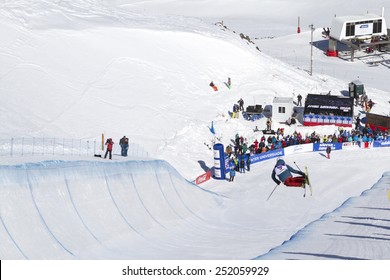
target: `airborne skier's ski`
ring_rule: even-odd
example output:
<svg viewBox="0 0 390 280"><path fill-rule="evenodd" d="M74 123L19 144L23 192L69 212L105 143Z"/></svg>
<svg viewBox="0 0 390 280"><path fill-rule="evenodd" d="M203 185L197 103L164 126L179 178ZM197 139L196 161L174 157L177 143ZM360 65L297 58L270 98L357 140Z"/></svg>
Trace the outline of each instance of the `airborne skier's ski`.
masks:
<svg viewBox="0 0 390 280"><path fill-rule="evenodd" d="M312 188L309 178L308 169L306 165L305 168L305 184L309 186L310 194L312 197Z"/></svg>

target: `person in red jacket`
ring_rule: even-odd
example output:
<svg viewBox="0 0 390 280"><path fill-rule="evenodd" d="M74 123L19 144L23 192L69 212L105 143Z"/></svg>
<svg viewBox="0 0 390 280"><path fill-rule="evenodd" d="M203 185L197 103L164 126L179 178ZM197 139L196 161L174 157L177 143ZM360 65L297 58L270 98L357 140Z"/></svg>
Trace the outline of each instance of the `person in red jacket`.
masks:
<svg viewBox="0 0 390 280"><path fill-rule="evenodd" d="M107 148L104 158L106 158L109 153L109 159L112 159L112 151L114 143L112 140L112 138L108 138L105 144L107 147Z"/></svg>

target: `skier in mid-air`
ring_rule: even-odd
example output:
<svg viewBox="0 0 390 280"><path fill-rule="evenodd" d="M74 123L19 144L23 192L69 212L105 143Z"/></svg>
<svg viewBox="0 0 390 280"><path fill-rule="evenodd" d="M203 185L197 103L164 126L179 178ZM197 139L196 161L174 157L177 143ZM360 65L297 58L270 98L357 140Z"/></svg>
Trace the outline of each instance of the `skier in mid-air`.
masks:
<svg viewBox="0 0 390 280"><path fill-rule="evenodd" d="M277 161L272 173L272 178L277 185L278 185L282 182L288 187L300 187L305 188L305 178L306 176L304 172L297 170L286 164L284 160L279 158ZM301 176L293 176L292 173L298 174ZM278 178L275 177L277 176Z"/></svg>

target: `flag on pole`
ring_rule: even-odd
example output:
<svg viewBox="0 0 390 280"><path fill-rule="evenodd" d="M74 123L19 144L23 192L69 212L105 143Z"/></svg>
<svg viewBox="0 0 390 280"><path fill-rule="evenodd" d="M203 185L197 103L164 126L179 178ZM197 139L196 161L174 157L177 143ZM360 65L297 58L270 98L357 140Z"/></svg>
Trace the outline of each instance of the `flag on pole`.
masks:
<svg viewBox="0 0 390 280"><path fill-rule="evenodd" d="M212 120L211 127L208 127L210 131L214 136L215 134L215 130L213 125L213 121Z"/></svg>

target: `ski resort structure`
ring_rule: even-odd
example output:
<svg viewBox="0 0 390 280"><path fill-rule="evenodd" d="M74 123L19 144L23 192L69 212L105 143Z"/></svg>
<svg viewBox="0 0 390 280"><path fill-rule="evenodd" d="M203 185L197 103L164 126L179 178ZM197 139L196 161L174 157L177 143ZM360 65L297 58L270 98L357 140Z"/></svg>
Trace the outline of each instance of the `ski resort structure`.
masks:
<svg viewBox="0 0 390 280"><path fill-rule="evenodd" d="M388 35L388 31L384 14L384 9L381 16L373 14L368 14L356 16L342 16L334 18L328 35L329 39L328 48L326 52L327 56L338 56L339 51L338 48L338 42L346 45L350 49L351 55L351 61L353 61L354 53L357 50L363 50L370 52L373 48L383 51L389 51L390 41Z"/></svg>

